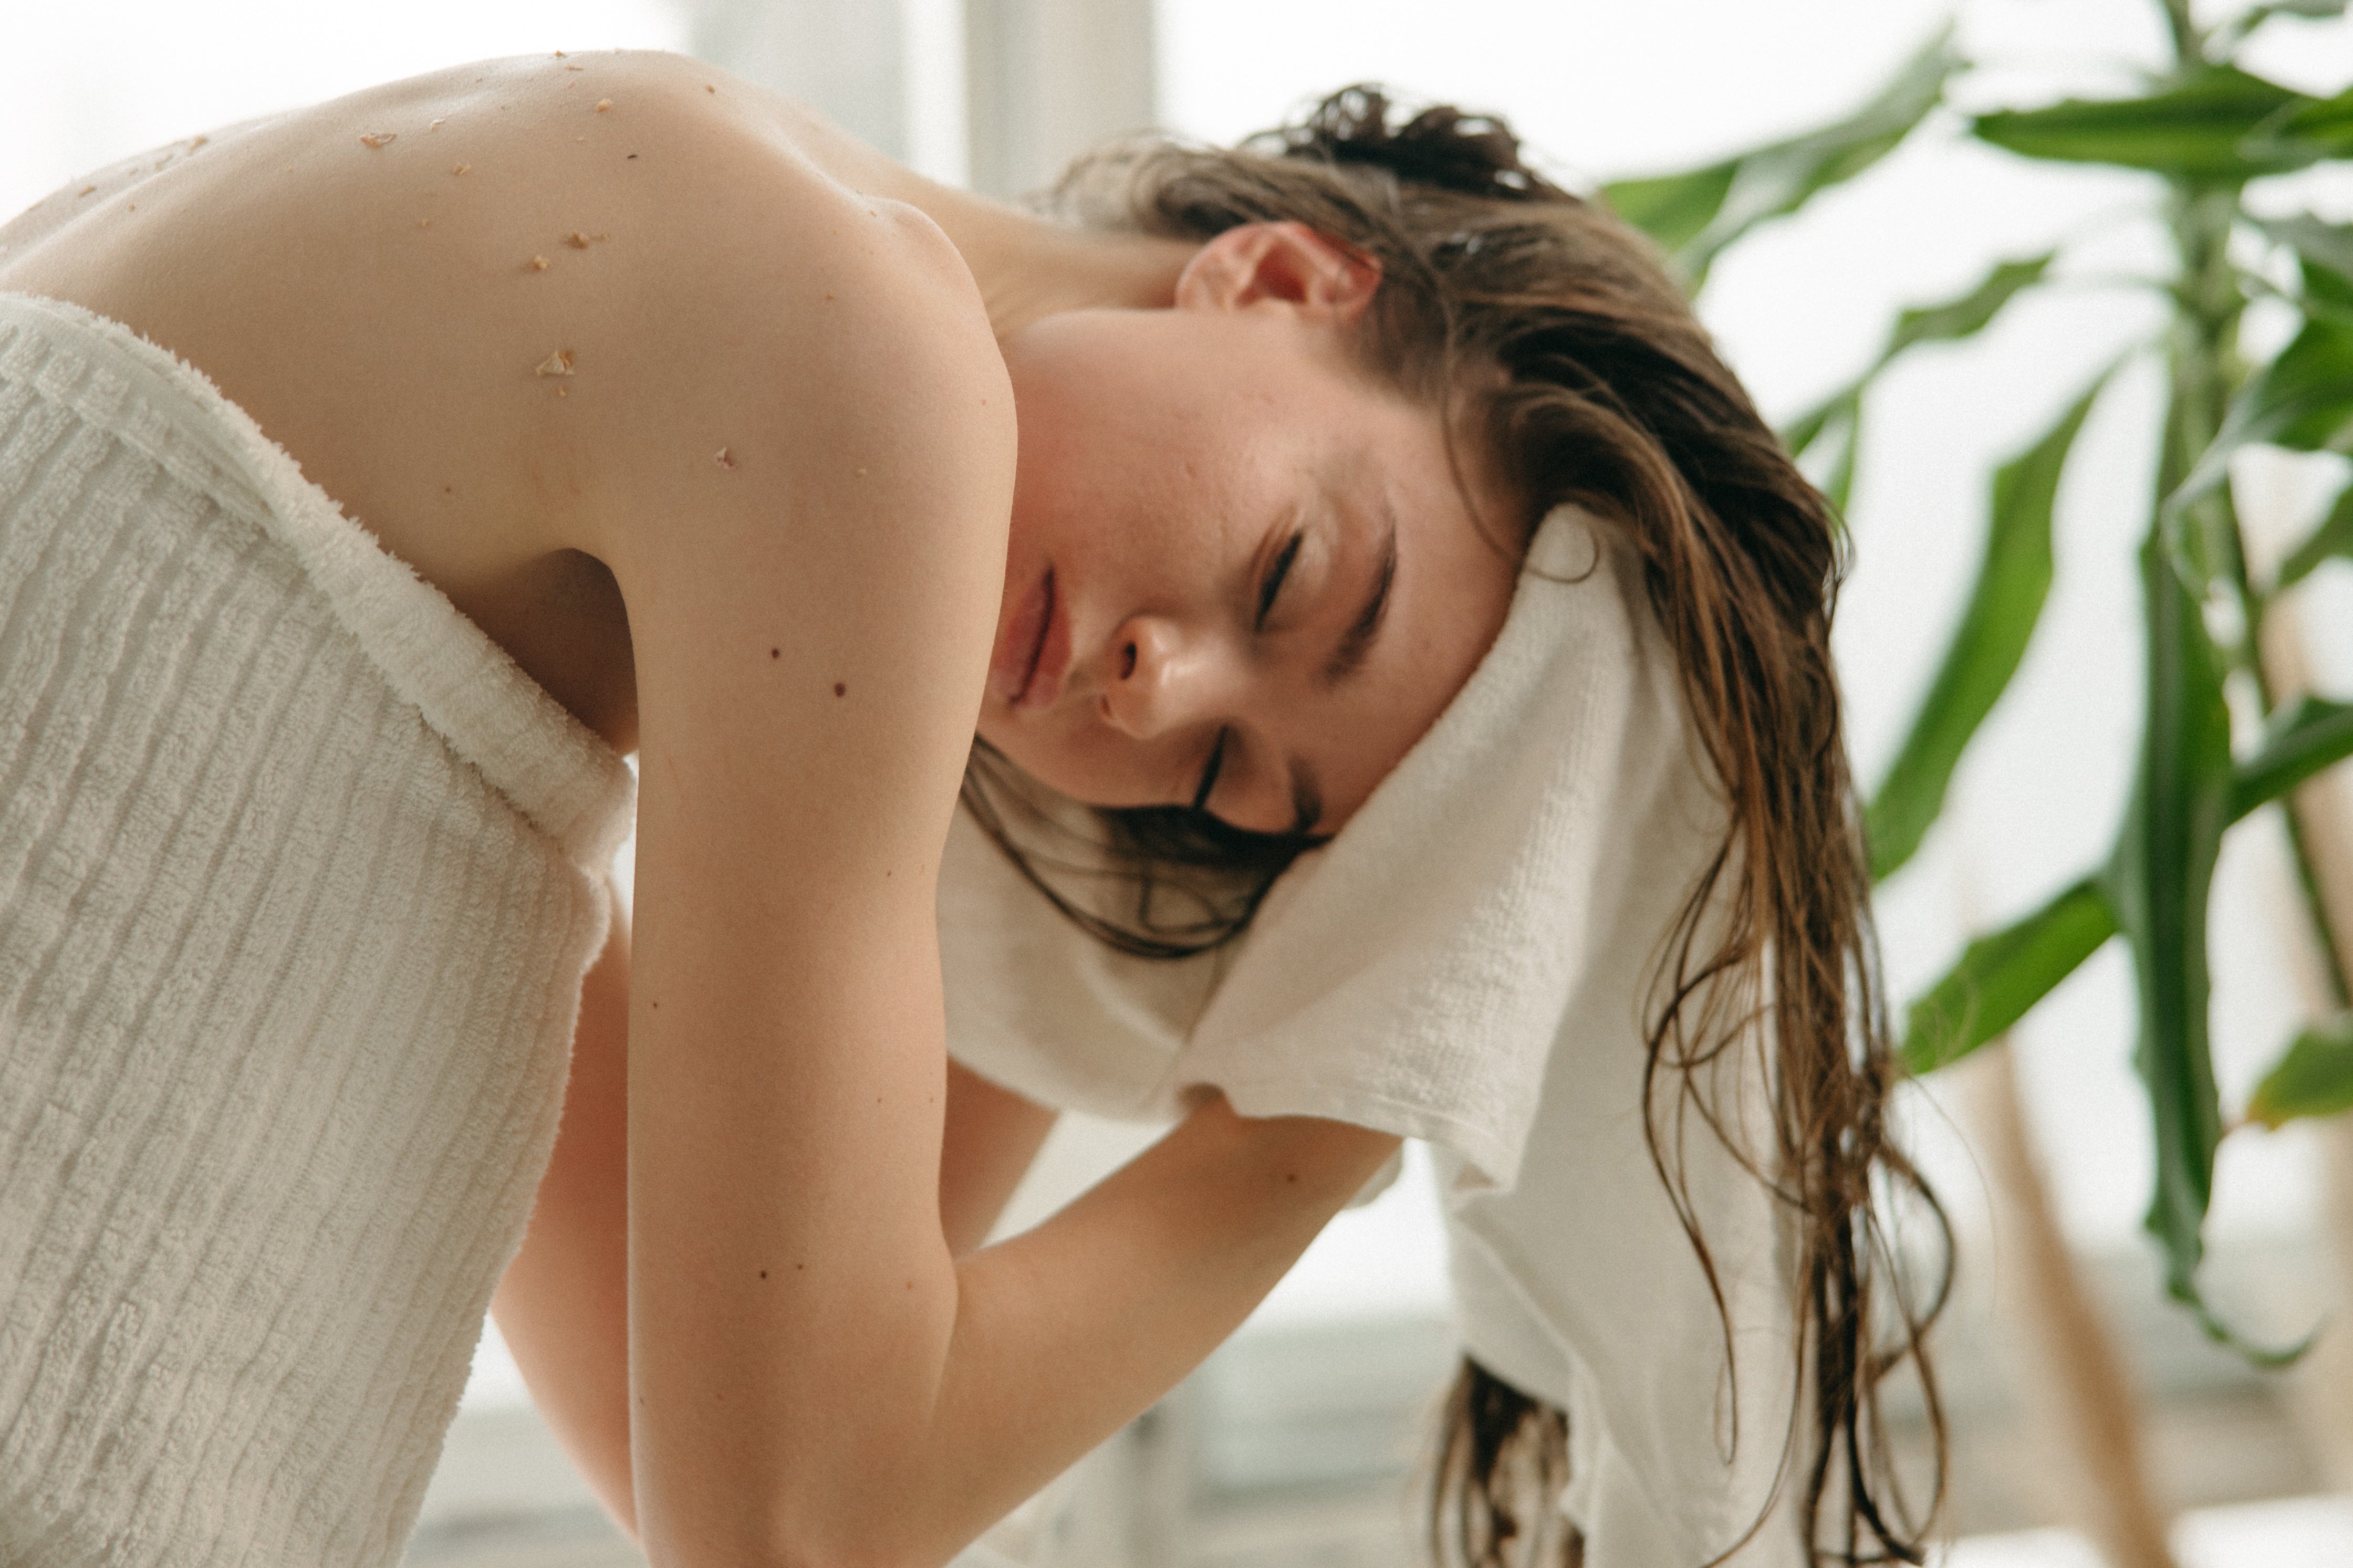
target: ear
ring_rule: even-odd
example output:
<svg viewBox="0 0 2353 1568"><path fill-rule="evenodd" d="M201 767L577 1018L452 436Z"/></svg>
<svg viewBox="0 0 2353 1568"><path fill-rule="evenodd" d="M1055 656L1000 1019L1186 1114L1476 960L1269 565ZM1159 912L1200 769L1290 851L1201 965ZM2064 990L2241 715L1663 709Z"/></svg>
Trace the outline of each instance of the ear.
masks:
<svg viewBox="0 0 2353 1568"><path fill-rule="evenodd" d="M1178 276L1175 300L1180 308L1234 310L1271 303L1288 306L1313 319L1327 319L1342 326L1353 325L1370 304L1381 278L1377 262L1301 223L1287 221L1240 225L1220 233L1203 245Z"/></svg>

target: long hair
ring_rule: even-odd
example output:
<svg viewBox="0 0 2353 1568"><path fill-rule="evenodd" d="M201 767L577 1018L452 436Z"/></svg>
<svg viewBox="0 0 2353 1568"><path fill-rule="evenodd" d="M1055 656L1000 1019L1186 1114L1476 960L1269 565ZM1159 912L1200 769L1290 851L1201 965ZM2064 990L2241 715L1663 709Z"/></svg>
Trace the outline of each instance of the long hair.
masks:
<svg viewBox="0 0 2353 1568"><path fill-rule="evenodd" d="M1328 97L1298 121L1219 151L1155 139L1082 159L1051 198L1074 222L1198 241L1250 221L1301 221L1379 266L1381 280L1357 343L1366 369L1440 413L1444 429L1482 442L1535 510L1572 500L1621 530L1640 562L1649 604L1675 656L1687 721L1725 806L1722 836L1669 933L1646 1018L1645 1129L1652 1158L1723 1311L1723 1293L1678 1153L1694 1121L1722 1142L1791 1215L1799 1246L1791 1373L1811 1415L1790 1446L1810 1550L1836 1563L1917 1562L1943 1490L1945 1429L1922 1335L1942 1303L1951 1238L1932 1194L1888 1134L1885 1102L1896 1076L1876 968L1866 867L1829 641L1831 609L1847 564L1838 521L1755 409L1643 237L1529 166L1504 121L1441 106L1402 114L1379 88L1357 85ZM1486 1568L1527 1562L1567 1468L1563 1414L1467 1362L1440 1441L1430 1543L1440 1561ZM1229 941L1306 840L1242 835L1161 813L1103 812L1095 869L1132 879L1140 924L1082 923L1131 951L1172 956ZM1934 1495L1924 1510L1906 1508L1889 1463L1876 1391L1890 1370L1908 1359L1926 1394L1937 1458ZM1708 1088L1746 1053L1758 1053L1772 1102L1767 1147L1750 1147ZM1930 1289L1915 1296L1883 1216L1905 1197L1924 1201L1941 1253ZM1064 910L1081 916L1011 831L999 788L981 779L966 790L981 823ZM1171 879L1197 889L1166 916ZM1561 1562L1574 1541L1543 1549Z"/></svg>

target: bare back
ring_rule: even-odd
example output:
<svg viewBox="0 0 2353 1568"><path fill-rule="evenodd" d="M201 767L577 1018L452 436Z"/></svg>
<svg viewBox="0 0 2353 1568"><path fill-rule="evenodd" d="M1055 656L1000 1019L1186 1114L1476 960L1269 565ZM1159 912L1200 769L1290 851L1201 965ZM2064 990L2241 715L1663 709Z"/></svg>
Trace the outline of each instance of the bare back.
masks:
<svg viewBox="0 0 2353 1568"><path fill-rule="evenodd" d="M836 276L869 258L895 280L910 271L945 284L925 306L958 314L954 258L907 209L849 191L802 153L776 102L688 59L596 54L492 62L413 79L182 143L65 188L0 230L0 289L62 298L122 321L202 369L353 516L445 594L582 720L624 751L635 745L637 717L628 615L606 558L614 537L691 514L704 494L781 487L783 474L752 458L792 439L795 399L827 397L821 376L794 370L824 360ZM964 279L970 335L986 342L986 320ZM780 521L808 489L774 497Z"/></svg>

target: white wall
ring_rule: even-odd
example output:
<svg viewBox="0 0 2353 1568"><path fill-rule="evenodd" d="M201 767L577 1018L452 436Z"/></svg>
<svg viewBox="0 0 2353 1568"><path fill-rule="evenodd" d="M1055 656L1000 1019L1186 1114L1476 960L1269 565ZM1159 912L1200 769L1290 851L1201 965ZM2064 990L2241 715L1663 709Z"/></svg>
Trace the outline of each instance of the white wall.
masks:
<svg viewBox="0 0 2353 1568"><path fill-rule="evenodd" d="M398 0L385 4L322 3L319 0L208 0L203 5L154 0L0 0L0 212L10 216L85 170L199 131L470 59L558 48L684 47L686 19L671 0Z"/></svg>

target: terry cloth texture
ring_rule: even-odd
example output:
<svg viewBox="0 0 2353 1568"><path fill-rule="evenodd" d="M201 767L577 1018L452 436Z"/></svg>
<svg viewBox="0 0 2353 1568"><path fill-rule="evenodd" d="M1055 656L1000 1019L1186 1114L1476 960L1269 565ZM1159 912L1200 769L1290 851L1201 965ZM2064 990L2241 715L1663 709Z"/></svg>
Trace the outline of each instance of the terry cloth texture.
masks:
<svg viewBox="0 0 2353 1568"><path fill-rule="evenodd" d="M1429 1141L1441 1178L1461 1328L1469 1352L1508 1380L1568 1411L1574 1473L1562 1507L1586 1537L1588 1568L1697 1568L1738 1542L1772 1496L1791 1412L1790 1241L1768 1196L1694 1120L1684 1142L1684 1178L1725 1288L1734 1358L1706 1278L1652 1163L1642 1116L1643 1021L1668 931L1720 838L1724 806L1687 734L1675 668L1630 556L1588 515L1563 507L1540 527L1503 632L1463 690L1335 840L1286 872L1236 949L1197 961L1160 964L1112 953L1063 921L971 825L959 822L942 870L941 920L951 1051L976 1071L1044 1103L1134 1120L1168 1118L1207 1085L1248 1114L1332 1117ZM1739 1127L1767 1110L1762 1041L1751 1041L1712 1087L1720 1111ZM1729 1563L1746 1568L1804 1562L1795 1527L1778 1515Z"/></svg>
<svg viewBox="0 0 2353 1568"><path fill-rule="evenodd" d="M14 1567L389 1564L397 1561L459 1394L490 1293L519 1241L556 1126L581 977L607 927L606 874L633 804L627 769L430 586L382 550L202 376L116 324L50 300L0 294L0 1561Z"/></svg>

